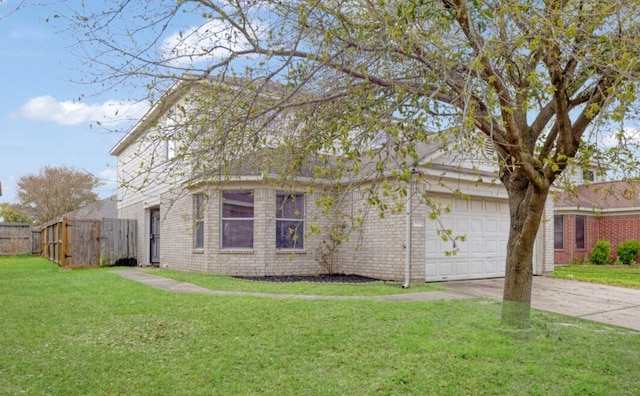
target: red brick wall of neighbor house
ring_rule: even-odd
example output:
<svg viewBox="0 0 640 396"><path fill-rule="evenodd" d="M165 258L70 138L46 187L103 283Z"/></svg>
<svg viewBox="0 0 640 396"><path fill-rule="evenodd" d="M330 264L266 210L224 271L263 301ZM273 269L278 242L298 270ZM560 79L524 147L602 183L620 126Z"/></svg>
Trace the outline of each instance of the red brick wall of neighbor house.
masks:
<svg viewBox="0 0 640 396"><path fill-rule="evenodd" d="M623 216L602 216L600 219L600 232L601 238L608 240L611 244L612 248L612 259L616 259L616 247L623 241L631 239L640 240L640 215L625 215ZM637 257L635 261L639 261Z"/></svg>
<svg viewBox="0 0 640 396"><path fill-rule="evenodd" d="M575 236L574 237L575 227L575 215L563 215L563 249L554 249L554 264L568 264L572 262L574 256L575 244L573 243Z"/></svg>
<svg viewBox="0 0 640 396"><path fill-rule="evenodd" d="M611 243L611 260L615 260L616 256L616 248L618 244L628 239L633 239L640 240L640 215L604 216L585 216L585 249L577 249L575 239L576 215L564 215L564 228L563 249L556 249L554 253L554 258L555 264L569 264L576 260L581 260L588 259L591 250L599 239L605 239Z"/></svg>
<svg viewBox="0 0 640 396"><path fill-rule="evenodd" d="M583 259L588 259L591 251L595 245L599 238L600 222L601 217L591 216L585 216L585 248L579 251L583 254Z"/></svg>
<svg viewBox="0 0 640 396"><path fill-rule="evenodd" d="M597 234L595 230L597 229L597 221L595 217L591 216L585 216L585 238L584 249L578 249L576 246L576 215L564 215L563 228L563 249L556 249L554 253L555 263L558 264L569 264L576 260L582 260L588 258L589 252L597 240Z"/></svg>

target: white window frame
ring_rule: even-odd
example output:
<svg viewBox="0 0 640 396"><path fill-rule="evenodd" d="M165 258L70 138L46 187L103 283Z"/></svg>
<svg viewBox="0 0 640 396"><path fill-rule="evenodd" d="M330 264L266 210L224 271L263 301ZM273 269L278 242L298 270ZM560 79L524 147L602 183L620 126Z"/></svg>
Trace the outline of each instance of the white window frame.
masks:
<svg viewBox="0 0 640 396"><path fill-rule="evenodd" d="M251 190L224 190L221 195L221 204L220 209L221 217L220 224L221 228L220 235L220 243L221 249L253 249L255 229L255 205L254 192ZM251 233L250 243L243 245L235 245L225 239L226 232L226 228L230 227L231 229L234 222L243 222L250 223ZM225 216L225 205L250 208L252 209L252 217L233 217ZM232 194L242 194L244 193L249 194L252 198L251 202L236 200L231 197Z"/></svg>
<svg viewBox="0 0 640 396"><path fill-rule="evenodd" d="M275 235L276 249L281 250L300 250L304 249L305 213L305 196L303 193L295 192L292 193L281 191L276 192L276 224ZM300 200L301 206L294 211L293 216L289 216L279 205L284 205L288 202L294 202L291 198L293 196L296 201ZM297 223L295 230L291 228L284 230L284 224Z"/></svg>
<svg viewBox="0 0 640 396"><path fill-rule="evenodd" d="M204 193L198 193L193 196L194 213L193 217L194 221L194 234L193 245L194 249L204 249L204 243L205 236L204 229L205 221L204 217L205 205L205 197Z"/></svg>

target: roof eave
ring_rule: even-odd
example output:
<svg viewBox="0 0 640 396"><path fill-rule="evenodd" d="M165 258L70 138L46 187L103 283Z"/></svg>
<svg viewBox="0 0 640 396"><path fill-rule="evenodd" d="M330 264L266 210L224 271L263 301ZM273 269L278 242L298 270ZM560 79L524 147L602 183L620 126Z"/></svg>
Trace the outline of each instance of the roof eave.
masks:
<svg viewBox="0 0 640 396"><path fill-rule="evenodd" d="M152 123L157 121L162 115L172 107L185 95L193 81L185 80L179 80L167 91L135 125L118 141L110 151L109 154L113 156L118 156L132 143L148 129Z"/></svg>

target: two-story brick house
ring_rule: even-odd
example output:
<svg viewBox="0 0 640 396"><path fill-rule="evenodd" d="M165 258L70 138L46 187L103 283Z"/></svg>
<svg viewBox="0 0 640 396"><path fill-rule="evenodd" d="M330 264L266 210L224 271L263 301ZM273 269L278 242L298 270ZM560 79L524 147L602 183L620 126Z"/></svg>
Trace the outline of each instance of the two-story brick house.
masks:
<svg viewBox="0 0 640 396"><path fill-rule="evenodd" d="M152 264L167 268L246 276L321 274L330 271L393 280L431 281L496 277L504 276L509 220L509 211L506 194L495 172L495 167L482 149L473 154L452 144L437 142L419 144L416 150L417 158L409 169L387 169L378 173L361 174L356 181L351 176L348 189L342 180L323 180L303 174L287 179L289 184L275 183L279 175L240 165L217 183L184 183L179 173L169 173L164 169L173 153L172 141L154 138L167 122L168 116L193 90L174 87L112 149L111 154L117 156L119 181L118 196L119 216L139 220L138 262L142 265ZM538 234L534 256L534 274L542 274L553 270L553 207L550 203ZM409 193L405 196L388 196L380 189L383 181L386 186L400 187ZM326 201L331 196L333 204L330 210L317 203ZM390 208L381 217L377 210L381 205ZM372 205L372 191L378 201ZM411 173L409 179L397 175Z"/></svg>

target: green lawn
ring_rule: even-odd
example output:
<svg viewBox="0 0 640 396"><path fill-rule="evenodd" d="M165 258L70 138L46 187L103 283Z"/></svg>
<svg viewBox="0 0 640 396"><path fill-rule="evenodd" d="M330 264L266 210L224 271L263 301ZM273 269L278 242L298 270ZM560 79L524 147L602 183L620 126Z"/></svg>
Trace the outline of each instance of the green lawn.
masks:
<svg viewBox="0 0 640 396"><path fill-rule="evenodd" d="M564 266L556 266L552 277L592 282L640 289L640 267L636 266L629 266L621 265L609 266L587 265L568 265Z"/></svg>
<svg viewBox="0 0 640 396"><path fill-rule="evenodd" d="M531 328L521 331L499 325L500 305L487 299L404 303L363 300L300 300L170 293L130 281L111 273L109 269L63 270L40 258L0 258L0 395L430 395L633 395L640 389L640 333L543 312L533 312Z"/></svg>

